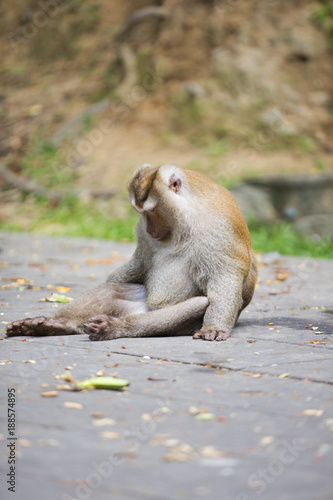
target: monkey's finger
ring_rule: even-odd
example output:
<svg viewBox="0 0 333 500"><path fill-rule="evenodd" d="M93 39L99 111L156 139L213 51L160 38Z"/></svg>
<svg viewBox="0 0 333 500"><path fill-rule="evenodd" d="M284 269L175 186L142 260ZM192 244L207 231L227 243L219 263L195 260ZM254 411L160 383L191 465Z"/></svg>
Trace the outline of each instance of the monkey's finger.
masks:
<svg viewBox="0 0 333 500"><path fill-rule="evenodd" d="M216 331L207 331L209 332L205 332L203 338L206 340L212 341L215 340L218 334Z"/></svg>
<svg viewBox="0 0 333 500"><path fill-rule="evenodd" d="M227 339L229 335L226 333L222 331L209 330L205 331L199 330L201 331L196 332L193 336L194 339L202 338L204 340L211 341L215 340L218 341L222 341Z"/></svg>
<svg viewBox="0 0 333 500"><path fill-rule="evenodd" d="M85 323L84 325L83 323L83 329L84 333L88 334L95 333L100 330L99 326L98 326L93 323L88 323L90 324Z"/></svg>
<svg viewBox="0 0 333 500"><path fill-rule="evenodd" d="M41 317L37 317L32 319L30 324L37 325L44 323L46 318L42 316Z"/></svg>
<svg viewBox="0 0 333 500"><path fill-rule="evenodd" d="M106 315L99 315L97 316L96 316L89 318L89 322L93 322L93 323L101 325L101 324L105 322L108 318Z"/></svg>
<svg viewBox="0 0 333 500"><path fill-rule="evenodd" d="M214 339L217 341L223 341L227 340L227 339L229 336L226 332L220 331L219 330L217 337Z"/></svg>
<svg viewBox="0 0 333 500"><path fill-rule="evenodd" d="M193 335L194 340L195 339L201 338L204 340L212 341L216 339L217 333L216 331L210 331L212 330L204 331L201 330L197 332Z"/></svg>

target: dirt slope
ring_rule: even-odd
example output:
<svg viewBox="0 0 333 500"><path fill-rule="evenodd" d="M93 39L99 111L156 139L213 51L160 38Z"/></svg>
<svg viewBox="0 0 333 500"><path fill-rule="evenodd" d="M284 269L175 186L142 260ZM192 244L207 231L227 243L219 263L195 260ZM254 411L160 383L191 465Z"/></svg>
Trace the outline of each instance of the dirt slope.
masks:
<svg viewBox="0 0 333 500"><path fill-rule="evenodd" d="M40 143L54 138L60 153L60 167L76 169L79 186L121 190L134 167L143 162L162 163L171 162L201 170L222 181L259 173L310 171L333 168L332 76L333 66L327 36L317 17L321 4L304 0L260 2L256 0L196 1L133 1L121 2L114 0L89 1L31 0L14 0L0 6L1 47L5 47L0 68L0 102L1 108L0 159L16 172L22 171L21 157ZM91 106L101 102L102 111L95 113Z"/></svg>

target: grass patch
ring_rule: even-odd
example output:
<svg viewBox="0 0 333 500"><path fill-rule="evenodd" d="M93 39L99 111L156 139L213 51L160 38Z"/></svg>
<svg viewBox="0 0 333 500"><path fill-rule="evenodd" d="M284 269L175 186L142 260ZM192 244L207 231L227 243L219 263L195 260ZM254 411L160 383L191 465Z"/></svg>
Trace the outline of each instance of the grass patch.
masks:
<svg viewBox="0 0 333 500"><path fill-rule="evenodd" d="M274 225L260 225L253 223L249 225L253 248L264 253L276 251L283 255L312 257L317 258L333 258L333 242L328 240L327 238L323 238L320 242L315 242L310 239L305 238L299 235L291 225L284 222Z"/></svg>
<svg viewBox="0 0 333 500"><path fill-rule="evenodd" d="M29 203L21 204L11 221L0 221L0 230L30 231L42 234L98 238L129 242L135 241L134 227L138 219L137 214L128 206L128 214L121 218L113 218L111 208L104 204L102 208L96 203L86 203L74 197L62 202L58 207L53 207L46 201L42 199L34 200L30 199ZM324 237L320 242L315 242L299 235L291 225L285 222L274 225L260 225L256 223L250 223L249 227L254 249L263 253L277 251L283 255L300 256L318 258L333 258L333 242Z"/></svg>
<svg viewBox="0 0 333 500"><path fill-rule="evenodd" d="M211 158L218 158L226 154L229 150L229 144L227 140L228 139L223 138L218 141L212 142L207 147L205 150L206 155Z"/></svg>
<svg viewBox="0 0 333 500"><path fill-rule="evenodd" d="M23 174L27 177L35 180L45 187L52 187L61 186L73 182L77 177L76 172L63 161L56 147L52 142L47 141L43 141L31 149L31 151L22 158L22 162Z"/></svg>
<svg viewBox="0 0 333 500"><path fill-rule="evenodd" d="M333 49L333 5L331 0L318 0L319 6L316 10L314 14L315 19L318 21L319 25L323 28L326 33L331 49Z"/></svg>
<svg viewBox="0 0 333 500"><path fill-rule="evenodd" d="M56 11L57 15L46 17L46 26L36 30L36 34L32 38L30 46L30 56L38 61L47 63L51 60L58 59L71 59L79 52L80 48L79 42L82 35L94 32L97 28L100 22L100 9L101 5L95 2L86 4L77 0L71 0L58 7ZM37 12L44 12L40 7L36 7L35 11L31 10L29 21L31 30L34 26L33 15Z"/></svg>
<svg viewBox="0 0 333 500"><path fill-rule="evenodd" d="M125 219L116 218L112 218L106 208L101 209L93 204L87 204L74 197L67 199L58 206L53 208L47 201L41 199L35 200L29 207L29 222L27 228L27 222L24 216L26 209L22 204L19 209L22 213L22 222L20 222L20 212L16 213L16 217L14 222L8 222L2 221L0 224L0 229L5 230L28 231L51 235L60 235L78 237L85 237L100 238L121 241L134 241L134 227L137 221L137 216L134 212L129 214Z"/></svg>

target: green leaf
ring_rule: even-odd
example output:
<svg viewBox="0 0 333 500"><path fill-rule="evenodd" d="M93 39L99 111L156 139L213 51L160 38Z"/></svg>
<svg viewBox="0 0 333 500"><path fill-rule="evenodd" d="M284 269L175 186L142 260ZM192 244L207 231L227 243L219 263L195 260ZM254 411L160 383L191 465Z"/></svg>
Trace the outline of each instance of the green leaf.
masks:
<svg viewBox="0 0 333 500"><path fill-rule="evenodd" d="M47 300L51 302L67 303L71 301L67 296L58 294L52 294Z"/></svg>
<svg viewBox="0 0 333 500"><path fill-rule="evenodd" d="M82 382L76 381L78 388L87 389L105 389L118 390L129 385L129 382L126 380L113 377L93 377L93 378L86 380Z"/></svg>

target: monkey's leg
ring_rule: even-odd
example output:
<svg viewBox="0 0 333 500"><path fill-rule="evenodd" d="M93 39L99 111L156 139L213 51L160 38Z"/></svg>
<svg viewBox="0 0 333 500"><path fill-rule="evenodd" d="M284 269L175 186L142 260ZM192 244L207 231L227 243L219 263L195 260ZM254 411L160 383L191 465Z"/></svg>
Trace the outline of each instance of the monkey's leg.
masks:
<svg viewBox="0 0 333 500"><path fill-rule="evenodd" d="M84 332L88 334L91 340L109 340L124 337L142 337L163 335L188 335L193 333L202 323L202 319L208 304L208 297L193 297L181 303L145 313L118 318L110 316L102 315L91 318L89 322L84 325Z"/></svg>
<svg viewBox="0 0 333 500"><path fill-rule="evenodd" d="M123 284L115 285L105 283L81 296L72 302L62 307L60 311L52 318L48 318L43 316L16 321L7 326L7 336L46 336L76 334L83 334L83 325L93 314L111 314L117 316L125 316L129 314L136 314L148 311L145 300L145 289L143 285L131 284Z"/></svg>
<svg viewBox="0 0 333 500"><path fill-rule="evenodd" d="M242 297L242 289L243 285L242 278L235 272L232 273L226 273L208 282L207 293L209 301L209 305L204 316L202 328L193 335L194 339L202 338L200 339L212 341L215 340L219 341L228 339L242 309L243 300Z"/></svg>

